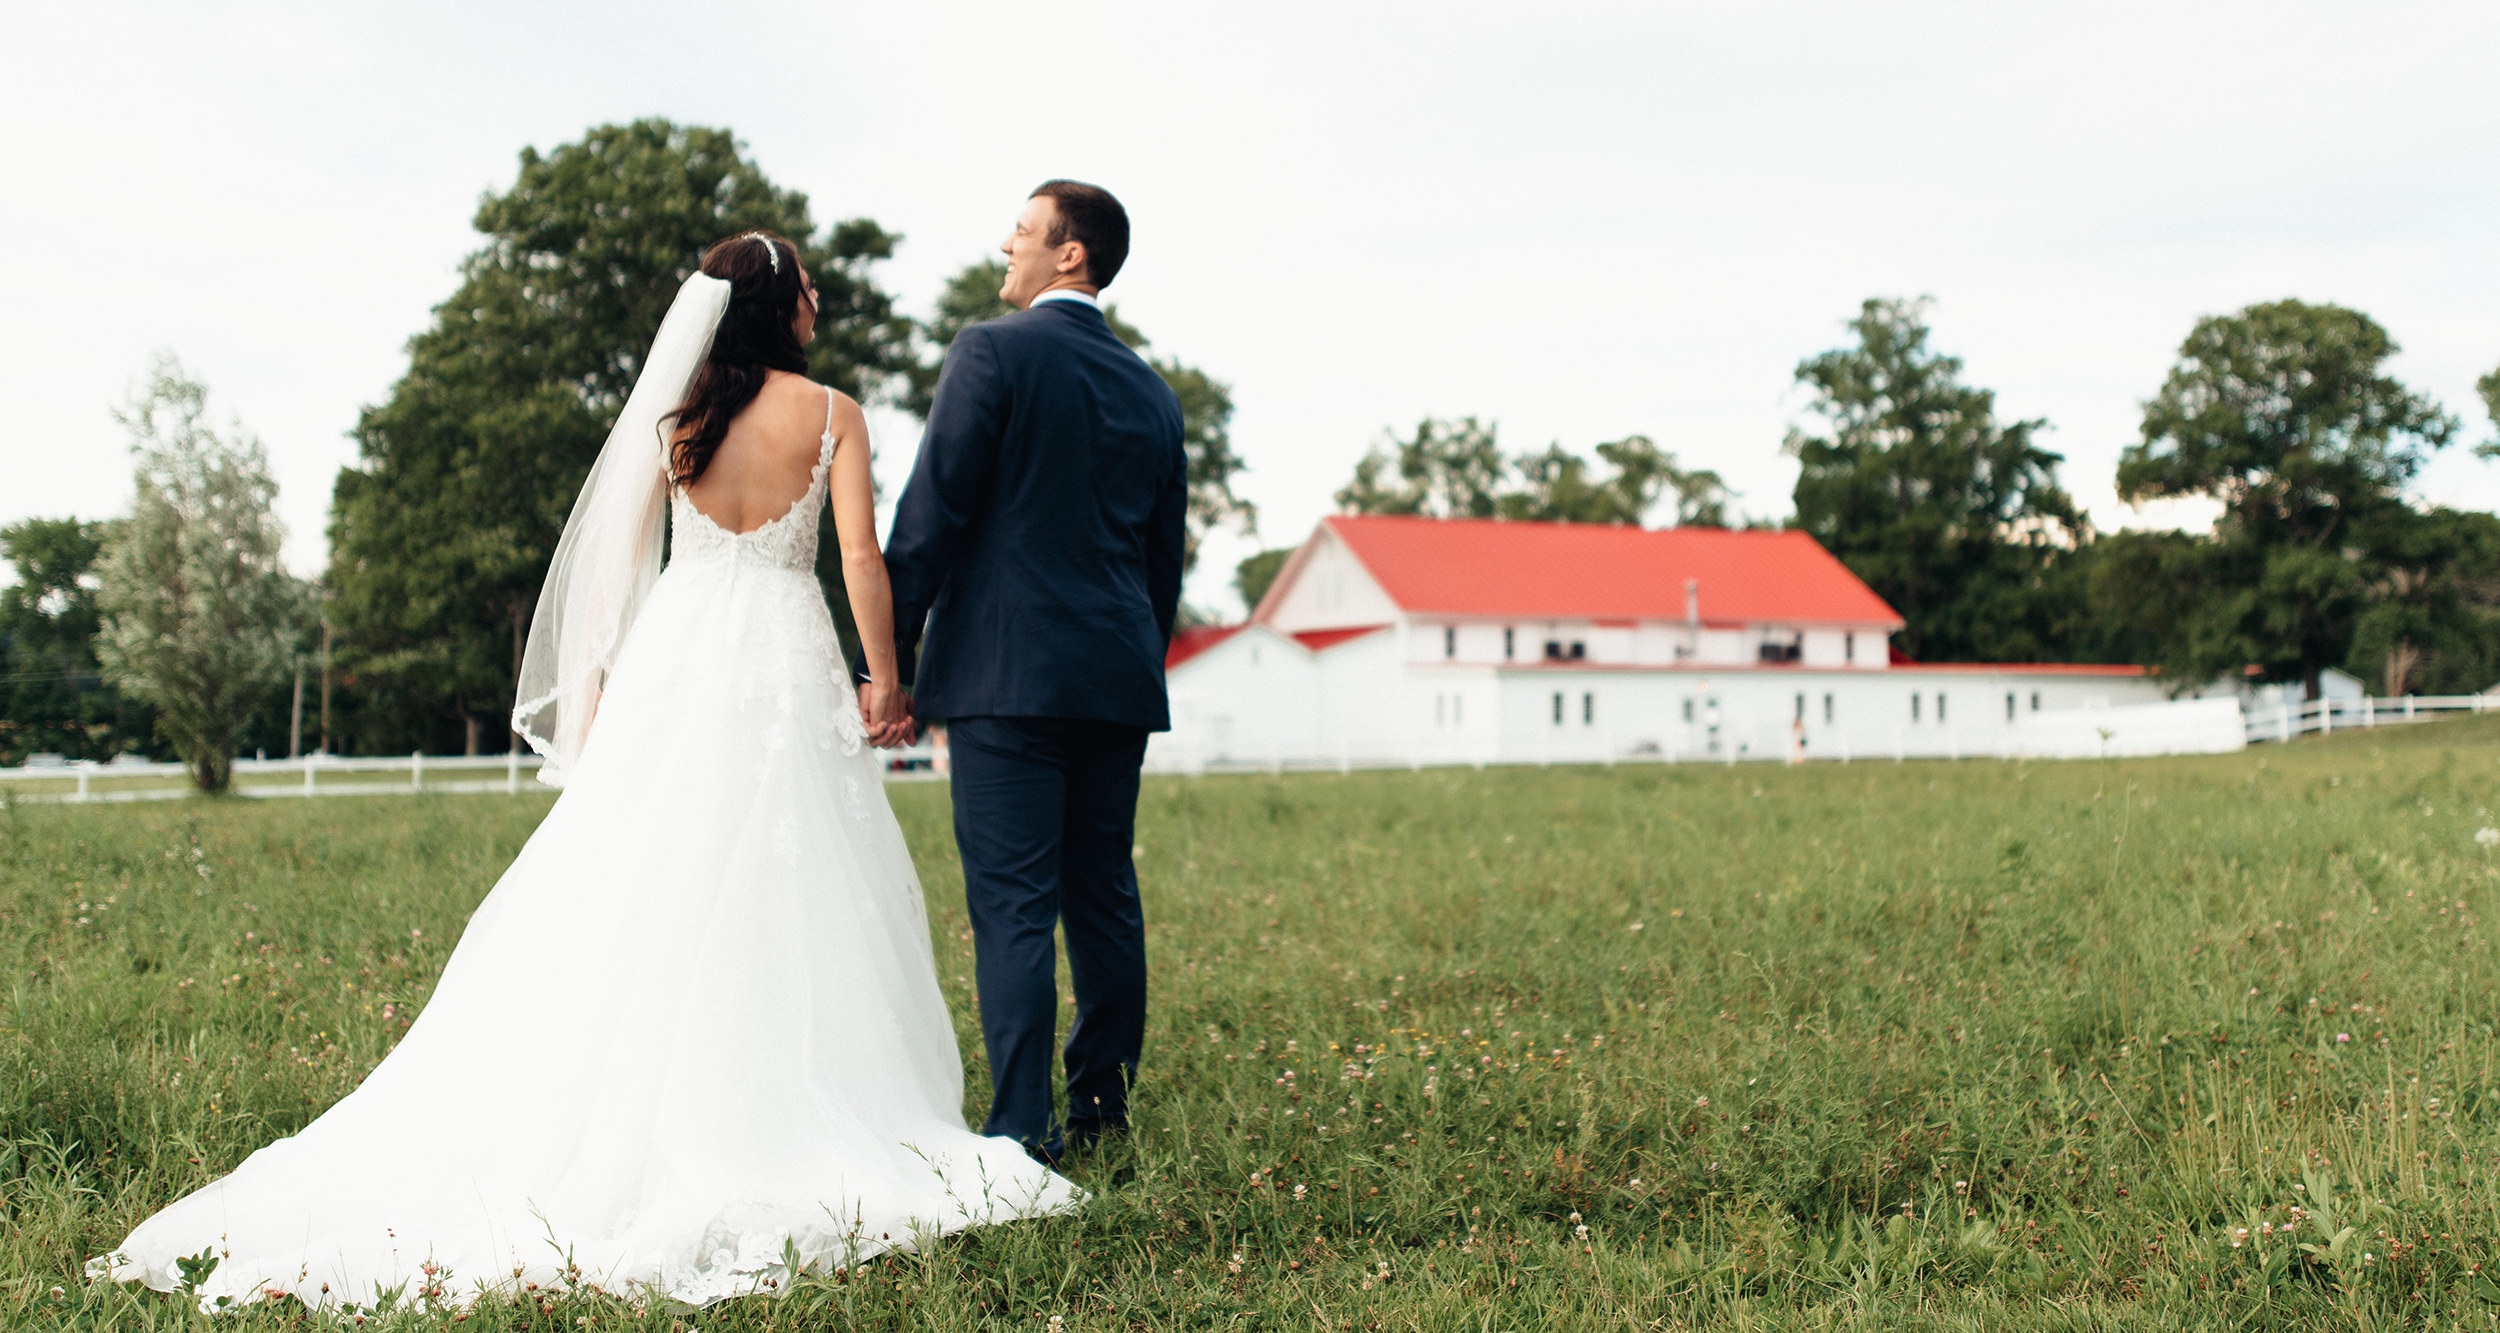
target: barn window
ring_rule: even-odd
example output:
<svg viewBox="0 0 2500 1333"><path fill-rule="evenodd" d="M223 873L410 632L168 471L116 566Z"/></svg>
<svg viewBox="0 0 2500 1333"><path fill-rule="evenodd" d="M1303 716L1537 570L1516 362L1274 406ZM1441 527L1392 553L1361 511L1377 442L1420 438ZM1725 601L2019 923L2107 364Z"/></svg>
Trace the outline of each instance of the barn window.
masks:
<svg viewBox="0 0 2500 1333"><path fill-rule="evenodd" d="M2035 690L2030 693L2029 707L2031 711L2036 712L2041 711L2041 695L2039 691Z"/></svg>
<svg viewBox="0 0 2500 1333"><path fill-rule="evenodd" d="M1922 696L1914 691L1910 696L1910 708L1911 720L1915 723L1921 720Z"/></svg>
<svg viewBox="0 0 2500 1333"><path fill-rule="evenodd" d="M1593 724L1594 718L1594 697L1593 692L1584 692L1582 698L1583 725Z"/></svg>
<svg viewBox="0 0 2500 1333"><path fill-rule="evenodd" d="M1854 632L1843 633L1844 664L1853 664L1856 635Z"/></svg>
<svg viewBox="0 0 2500 1333"><path fill-rule="evenodd" d="M2009 691L2005 697L2006 721L2011 722L2015 720L2017 712L2017 697L2015 693Z"/></svg>
<svg viewBox="0 0 2500 1333"><path fill-rule="evenodd" d="M1794 718L1796 722L1802 723L1806 720L1807 696L1804 692L1797 692L1794 697Z"/></svg>
<svg viewBox="0 0 2500 1333"><path fill-rule="evenodd" d="M1445 627L1443 645L1445 658L1454 659L1456 655L1457 635L1455 626Z"/></svg>
<svg viewBox="0 0 2500 1333"><path fill-rule="evenodd" d="M1824 722L1828 725L1835 722L1835 697L1833 693L1825 692L1822 701Z"/></svg>
<svg viewBox="0 0 2500 1333"><path fill-rule="evenodd" d="M1695 721L1695 700L1689 696L1682 699L1682 711L1683 721L1689 724Z"/></svg>
<svg viewBox="0 0 2500 1333"><path fill-rule="evenodd" d="M1503 631L1503 655L1505 660L1514 660L1516 655L1515 650L1515 627L1505 627Z"/></svg>
<svg viewBox="0 0 2500 1333"><path fill-rule="evenodd" d="M1943 692L1939 691L1936 696L1937 712L1937 721L1941 724L1947 720L1947 698Z"/></svg>
<svg viewBox="0 0 2500 1333"><path fill-rule="evenodd" d="M1564 723L1565 697L1563 692L1557 691L1552 694L1552 723L1558 727Z"/></svg>

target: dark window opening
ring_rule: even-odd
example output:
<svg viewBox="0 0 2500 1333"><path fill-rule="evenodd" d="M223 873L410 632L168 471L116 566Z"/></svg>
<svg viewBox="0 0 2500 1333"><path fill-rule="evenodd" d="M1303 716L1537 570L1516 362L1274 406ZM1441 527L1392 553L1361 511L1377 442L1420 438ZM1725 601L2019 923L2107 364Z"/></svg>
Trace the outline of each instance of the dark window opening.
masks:
<svg viewBox="0 0 2500 1333"><path fill-rule="evenodd" d="M1806 721L1807 695L1803 692L1797 692L1794 697L1794 720L1799 723Z"/></svg>
<svg viewBox="0 0 2500 1333"><path fill-rule="evenodd" d="M1582 694L1582 712L1584 725L1592 725L1594 720L1594 692Z"/></svg>
<svg viewBox="0 0 2500 1333"><path fill-rule="evenodd" d="M1802 635L1786 643L1766 641L1761 644L1758 651L1759 660L1766 663L1791 663L1800 661L1802 656Z"/></svg>
<svg viewBox="0 0 2500 1333"><path fill-rule="evenodd" d="M2016 720L2017 710L2017 697L2015 693L2009 691L2005 697L2006 720L2010 722Z"/></svg>
<svg viewBox="0 0 2500 1333"><path fill-rule="evenodd" d="M2037 712L2041 710L2041 693L2035 690L2030 693L2030 711Z"/></svg>
<svg viewBox="0 0 2500 1333"><path fill-rule="evenodd" d="M1558 727L1564 723L1565 696L1562 692L1558 691L1552 694L1552 723Z"/></svg>
<svg viewBox="0 0 2500 1333"><path fill-rule="evenodd" d="M1456 658L1457 634L1456 627L1445 627L1444 636L1444 652L1445 658Z"/></svg>
<svg viewBox="0 0 2500 1333"><path fill-rule="evenodd" d="M1947 720L1946 695L1940 691L1936 694L1936 703L1937 721L1941 724Z"/></svg>
<svg viewBox="0 0 2500 1333"><path fill-rule="evenodd" d="M1823 719L1827 725L1835 723L1835 695L1827 691L1823 696Z"/></svg>
<svg viewBox="0 0 2500 1333"><path fill-rule="evenodd" d="M1910 708L1911 720L1915 723L1921 720L1922 696L1914 691L1910 696Z"/></svg>
<svg viewBox="0 0 2500 1333"><path fill-rule="evenodd" d="M1503 633L1503 655L1505 660L1515 660L1515 627L1505 627Z"/></svg>

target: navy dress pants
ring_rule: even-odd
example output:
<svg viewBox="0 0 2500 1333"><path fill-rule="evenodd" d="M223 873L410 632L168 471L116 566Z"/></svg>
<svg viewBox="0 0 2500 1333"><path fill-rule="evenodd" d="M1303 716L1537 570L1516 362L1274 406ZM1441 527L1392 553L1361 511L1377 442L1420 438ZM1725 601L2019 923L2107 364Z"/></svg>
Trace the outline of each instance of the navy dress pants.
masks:
<svg viewBox="0 0 2500 1333"><path fill-rule="evenodd" d="M1144 1028L1146 977L1142 913L1132 855L1139 774L1148 733L1134 726L1078 719L975 717L949 720L954 821L975 941L979 1009L995 1095L983 1134L1008 1136L1050 1155L1127 1125L1127 1089L1136 1074ZM1054 1132L1051 1057L1057 1009L1054 928L1064 924L1076 1007L1064 1050L1068 1106L1064 1135Z"/></svg>

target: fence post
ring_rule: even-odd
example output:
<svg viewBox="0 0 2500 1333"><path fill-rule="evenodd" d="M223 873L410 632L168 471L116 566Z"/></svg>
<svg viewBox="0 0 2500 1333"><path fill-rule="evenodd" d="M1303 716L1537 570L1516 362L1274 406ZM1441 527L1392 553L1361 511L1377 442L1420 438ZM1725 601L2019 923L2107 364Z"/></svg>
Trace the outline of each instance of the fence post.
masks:
<svg viewBox="0 0 2500 1333"><path fill-rule="evenodd" d="M2362 718L2362 725L2366 728L2375 728L2375 701L2373 697L2365 694L2363 699Z"/></svg>
<svg viewBox="0 0 2500 1333"><path fill-rule="evenodd" d="M507 750L507 779L506 788L507 794L517 795L519 788L519 752L517 748Z"/></svg>
<svg viewBox="0 0 2500 1333"><path fill-rule="evenodd" d="M422 751L412 752L411 775L411 791L422 791L423 769L423 761L424 757Z"/></svg>
<svg viewBox="0 0 2500 1333"><path fill-rule="evenodd" d="M302 757L303 771L303 794L308 797L314 795L316 780L313 754L307 753Z"/></svg>
<svg viewBox="0 0 2500 1333"><path fill-rule="evenodd" d="M89 769L82 764L76 771L76 800L81 803L88 801L90 796L89 785Z"/></svg>
<svg viewBox="0 0 2500 1333"><path fill-rule="evenodd" d="M2410 721L2414 719L2414 697L2408 693L2403 699L2405 720Z"/></svg>
<svg viewBox="0 0 2500 1333"><path fill-rule="evenodd" d="M2333 701L2329 698L2322 695L2318 702L2321 734L2330 734L2333 729L2332 717L2333 707Z"/></svg>
<svg viewBox="0 0 2500 1333"><path fill-rule="evenodd" d="M2278 696L2278 702L2280 714L2279 739L2287 742L2294 737L2292 710L2286 693Z"/></svg>

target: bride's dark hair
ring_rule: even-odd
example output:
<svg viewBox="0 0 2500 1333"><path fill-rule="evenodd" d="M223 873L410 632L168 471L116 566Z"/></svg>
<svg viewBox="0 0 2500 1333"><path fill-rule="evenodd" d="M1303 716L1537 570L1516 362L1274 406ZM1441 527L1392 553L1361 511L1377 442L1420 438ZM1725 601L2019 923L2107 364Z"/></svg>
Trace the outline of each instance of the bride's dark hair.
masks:
<svg viewBox="0 0 2500 1333"><path fill-rule="evenodd" d="M732 283L731 295L704 362L695 373L684 401L666 420L674 422L669 457L672 483L689 486L704 473L736 416L755 400L772 369L805 374L809 363L794 325L803 291L796 246L776 233L757 231L722 240L705 251L700 272Z"/></svg>

